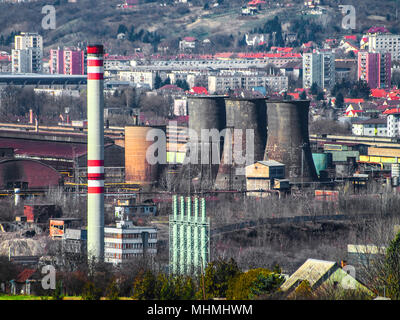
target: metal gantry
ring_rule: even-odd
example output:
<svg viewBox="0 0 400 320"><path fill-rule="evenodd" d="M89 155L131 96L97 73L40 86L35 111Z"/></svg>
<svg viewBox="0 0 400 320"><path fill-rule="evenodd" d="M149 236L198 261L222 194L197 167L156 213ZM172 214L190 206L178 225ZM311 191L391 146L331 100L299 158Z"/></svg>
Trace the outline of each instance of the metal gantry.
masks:
<svg viewBox="0 0 400 320"><path fill-rule="evenodd" d="M205 198L191 197L179 197L175 194L172 199L172 205L173 213L169 218L169 238L170 274L176 274L187 275L196 274L205 269L209 260L209 250L210 220L206 215L206 207Z"/></svg>

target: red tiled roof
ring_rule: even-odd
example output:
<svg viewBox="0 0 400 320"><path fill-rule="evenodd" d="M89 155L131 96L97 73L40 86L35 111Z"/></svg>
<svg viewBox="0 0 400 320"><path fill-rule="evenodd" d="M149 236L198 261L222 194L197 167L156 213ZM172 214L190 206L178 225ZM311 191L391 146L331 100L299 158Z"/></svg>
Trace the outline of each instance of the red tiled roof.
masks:
<svg viewBox="0 0 400 320"><path fill-rule="evenodd" d="M386 97L387 93L386 90L382 89L374 88L376 89L371 89L371 95L372 97L381 98Z"/></svg>
<svg viewBox="0 0 400 320"><path fill-rule="evenodd" d="M20 273L19 273L16 279L16 282L21 282L19 283L25 282L37 271L34 269L25 269Z"/></svg>
<svg viewBox="0 0 400 320"><path fill-rule="evenodd" d="M399 114L400 112L400 108L391 108L393 109L388 109L383 112L383 114Z"/></svg>
<svg viewBox="0 0 400 320"><path fill-rule="evenodd" d="M190 91L190 93L199 94L208 94L208 92L206 88L204 87L192 87Z"/></svg>
<svg viewBox="0 0 400 320"><path fill-rule="evenodd" d="M364 99L357 99L345 98L344 101L346 103L361 103L365 102Z"/></svg>
<svg viewBox="0 0 400 320"><path fill-rule="evenodd" d="M343 37L345 38L343 39L350 40L356 41L357 40L357 36L355 35L347 35Z"/></svg>
<svg viewBox="0 0 400 320"><path fill-rule="evenodd" d="M192 37L186 37L182 39L189 42L197 41L196 40L196 38Z"/></svg>
<svg viewBox="0 0 400 320"><path fill-rule="evenodd" d="M300 97L299 93L288 93L288 95L293 96L293 98L298 100Z"/></svg>
<svg viewBox="0 0 400 320"><path fill-rule="evenodd" d="M368 29L367 33L389 33L389 31L384 27L377 27L375 26Z"/></svg>

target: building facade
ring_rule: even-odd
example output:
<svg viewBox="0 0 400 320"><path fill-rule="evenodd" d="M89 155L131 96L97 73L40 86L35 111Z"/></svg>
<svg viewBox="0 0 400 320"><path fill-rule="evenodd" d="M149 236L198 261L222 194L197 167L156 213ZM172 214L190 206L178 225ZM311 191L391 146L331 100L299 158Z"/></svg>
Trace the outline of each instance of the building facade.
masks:
<svg viewBox="0 0 400 320"><path fill-rule="evenodd" d="M374 136L385 137L388 135L387 124L387 119L375 119L371 119L362 121L356 121L352 123L352 133L353 135L362 136Z"/></svg>
<svg viewBox="0 0 400 320"><path fill-rule="evenodd" d="M391 34L385 33L377 33L368 35L368 50L371 52L387 52L391 54L393 60L400 60L400 35Z"/></svg>
<svg viewBox="0 0 400 320"><path fill-rule="evenodd" d="M360 51L358 54L358 79L366 81L371 89L380 88L391 88L391 53L376 52L372 52Z"/></svg>
<svg viewBox="0 0 400 320"><path fill-rule="evenodd" d="M12 51L12 73L41 73L42 71L43 44L42 36L36 33L24 33L24 32L19 35L16 35L14 39L14 48Z"/></svg>
<svg viewBox="0 0 400 320"><path fill-rule="evenodd" d="M157 229L154 227L141 227L133 225L132 221L122 220L116 223L116 227L105 227L104 229L105 239L104 237L105 247L104 258L105 262L108 262L116 264L126 261L134 259L145 254L154 255L157 253Z"/></svg>
<svg viewBox="0 0 400 320"><path fill-rule="evenodd" d="M217 93L221 93L230 90L241 89L250 90L256 87L263 87L267 88L271 92L280 92L288 89L288 77L284 76L276 75L278 76L264 74L260 73L246 74L241 74L237 73L235 74L224 74L210 75L208 78L208 90L210 94Z"/></svg>
<svg viewBox="0 0 400 320"><path fill-rule="evenodd" d="M61 49L59 48L50 50L50 74L59 74L76 75L85 74L85 56L84 51L76 48L69 48Z"/></svg>
<svg viewBox="0 0 400 320"><path fill-rule="evenodd" d="M322 89L330 89L334 87L335 81L335 57L333 53L329 52L318 52L314 53L305 53L303 56L303 88L311 88L312 84L315 83Z"/></svg>

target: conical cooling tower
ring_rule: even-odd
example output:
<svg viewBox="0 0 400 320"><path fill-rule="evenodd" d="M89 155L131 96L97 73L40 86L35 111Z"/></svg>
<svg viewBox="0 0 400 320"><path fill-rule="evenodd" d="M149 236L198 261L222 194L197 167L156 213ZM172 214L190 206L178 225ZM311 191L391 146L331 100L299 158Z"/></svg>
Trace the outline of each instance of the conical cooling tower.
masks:
<svg viewBox="0 0 400 320"><path fill-rule="evenodd" d="M227 130L230 130L230 136L226 136L224 142L223 153L216 180L215 189L234 190L245 190L246 185L245 170L245 166L251 163L242 162L246 157L254 162L263 160L267 136L266 124L267 120L265 98L252 99L238 98L229 98L225 100ZM249 149L250 145L254 146L252 157L246 151L252 152ZM238 141L236 137L240 138Z"/></svg>
<svg viewBox="0 0 400 320"><path fill-rule="evenodd" d="M204 96L200 97L188 97L188 103L189 125L189 140L186 157L180 173L180 190L185 191L204 190L208 190L213 187L218 170L222 152L222 144L220 136L221 131L225 128L226 121L225 116L225 105L224 96ZM207 132L213 132L209 130L214 130L215 139L208 137ZM197 149L197 156L193 155ZM191 131L195 136L191 137ZM202 138L202 134L207 136Z"/></svg>
<svg viewBox="0 0 400 320"><path fill-rule="evenodd" d="M310 101L301 100L303 101L267 101L268 133L267 145L265 151L264 160L275 160L285 164L285 173L287 178L293 181L301 181L303 175L304 181L318 180L310 148L308 126L308 114Z"/></svg>

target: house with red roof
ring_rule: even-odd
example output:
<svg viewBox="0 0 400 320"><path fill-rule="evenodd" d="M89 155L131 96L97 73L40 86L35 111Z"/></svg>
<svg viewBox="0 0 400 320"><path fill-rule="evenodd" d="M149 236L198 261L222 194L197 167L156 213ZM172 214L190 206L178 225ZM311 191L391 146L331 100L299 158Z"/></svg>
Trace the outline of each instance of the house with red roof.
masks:
<svg viewBox="0 0 400 320"><path fill-rule="evenodd" d="M30 269L28 268L23 270L18 274L16 278L10 281L11 285L11 294L17 295L20 294L25 295L29 295L37 293L41 288L41 280L43 276L38 269Z"/></svg>

